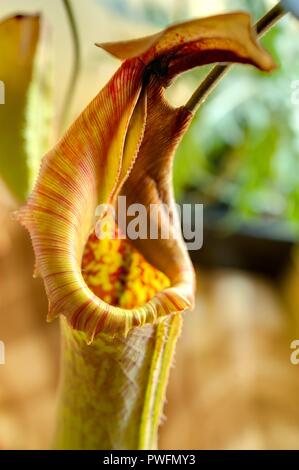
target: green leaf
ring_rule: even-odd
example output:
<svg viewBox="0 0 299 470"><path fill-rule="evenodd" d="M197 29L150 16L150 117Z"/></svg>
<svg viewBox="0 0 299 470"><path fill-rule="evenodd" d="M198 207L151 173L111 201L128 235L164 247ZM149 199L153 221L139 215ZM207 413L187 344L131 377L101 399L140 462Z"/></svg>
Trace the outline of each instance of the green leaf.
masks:
<svg viewBox="0 0 299 470"><path fill-rule="evenodd" d="M45 55L46 40L41 19L38 15L30 16L17 15L6 19L0 23L0 47L1 51L0 70L0 80L2 81L5 93L5 102L0 107L0 175L14 196L21 202L26 199L33 185L40 163L40 159L50 145L51 128L52 118L51 79L48 50Z"/></svg>

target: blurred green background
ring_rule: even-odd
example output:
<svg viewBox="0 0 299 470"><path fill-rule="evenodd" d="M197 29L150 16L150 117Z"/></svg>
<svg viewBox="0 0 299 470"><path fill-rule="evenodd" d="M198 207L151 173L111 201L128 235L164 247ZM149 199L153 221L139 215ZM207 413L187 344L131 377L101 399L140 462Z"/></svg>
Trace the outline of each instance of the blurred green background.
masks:
<svg viewBox="0 0 299 470"><path fill-rule="evenodd" d="M224 81L197 115L191 130L186 136L178 154L175 167L175 185L177 194L181 197L187 191L196 190L204 202L221 203L228 207L229 222L233 223L243 220L275 220L281 227L281 232L289 231L290 236L299 237L299 106L292 102L292 84L299 76L299 56L298 26L295 22L283 21L261 41L275 58L278 68L270 77L248 68L236 67ZM262 1L258 2L235 0L227 2L231 8L243 8L251 12L256 19L266 11L268 2ZM196 73L192 78L196 84Z"/></svg>

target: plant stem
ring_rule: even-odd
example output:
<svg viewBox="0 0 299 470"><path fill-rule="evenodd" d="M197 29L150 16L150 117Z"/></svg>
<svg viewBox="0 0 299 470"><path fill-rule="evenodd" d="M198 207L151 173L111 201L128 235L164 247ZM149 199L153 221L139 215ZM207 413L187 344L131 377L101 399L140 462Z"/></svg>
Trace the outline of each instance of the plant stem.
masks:
<svg viewBox="0 0 299 470"><path fill-rule="evenodd" d="M204 79L188 101L185 106L190 112L196 112L200 106L207 98L210 94L216 87L220 81L228 71L232 68L232 64L224 65L219 64L212 68L212 69L205 79ZM262 37L266 33L286 14L280 2L261 18L258 21L255 26L256 34L257 32L258 37Z"/></svg>
<svg viewBox="0 0 299 470"><path fill-rule="evenodd" d="M66 124L67 119L71 104L74 94L78 78L80 66L80 44L78 30L76 23L75 17L73 11L70 0L62 0L66 13L70 28L71 33L74 52L74 58L73 65L68 87L63 105L61 118L60 125L60 130L63 130Z"/></svg>
<svg viewBox="0 0 299 470"><path fill-rule="evenodd" d="M105 334L99 334L91 345L87 345L84 333L73 330L66 322L65 318L61 318L61 326L63 342L62 366L63 378L60 389L60 397L56 437L54 445L55 449L74 450L135 450L153 450L157 448L157 432L165 398L166 387L173 353L180 332L182 319L180 315L176 314L155 325L146 325L133 331L125 338L111 337Z"/></svg>

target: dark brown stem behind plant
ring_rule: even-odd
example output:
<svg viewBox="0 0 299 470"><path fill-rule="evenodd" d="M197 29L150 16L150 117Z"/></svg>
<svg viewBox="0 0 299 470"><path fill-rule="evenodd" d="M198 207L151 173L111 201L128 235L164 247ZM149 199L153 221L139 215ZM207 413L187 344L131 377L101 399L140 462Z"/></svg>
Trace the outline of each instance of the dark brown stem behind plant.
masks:
<svg viewBox="0 0 299 470"><path fill-rule="evenodd" d="M68 87L63 105L60 123L60 131L63 131L66 124L67 119L70 108L74 94L78 78L80 66L80 44L78 30L76 22L70 0L62 0L65 9L69 24L71 33L74 52L74 56L73 65Z"/></svg>
<svg viewBox="0 0 299 470"><path fill-rule="evenodd" d="M214 67L203 81L195 91L191 97L188 101L185 106L189 111L194 112L199 108L202 103L206 100L209 95L216 87L220 81L228 71L232 68L232 64L224 65L219 64ZM259 19L255 26L256 32L260 38L286 14L280 2L278 4L269 11L266 15Z"/></svg>

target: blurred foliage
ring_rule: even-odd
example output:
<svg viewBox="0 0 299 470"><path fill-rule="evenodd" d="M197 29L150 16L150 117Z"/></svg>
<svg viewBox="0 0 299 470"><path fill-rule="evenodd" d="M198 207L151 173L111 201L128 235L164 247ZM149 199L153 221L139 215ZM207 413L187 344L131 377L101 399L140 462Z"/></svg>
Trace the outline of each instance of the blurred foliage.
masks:
<svg viewBox="0 0 299 470"><path fill-rule="evenodd" d="M221 204L229 208L230 219L247 220L252 218L261 220L274 219L288 225L292 234L299 235L299 104L292 103L292 81L299 78L299 28L293 19L286 18L263 39L263 44L274 56L279 68L270 76L256 71L249 67L237 66L224 80L197 115L179 150L175 163L175 187L177 196L182 200L191 189L196 195L198 202ZM240 7L252 12L254 17L260 16L268 10L264 2L256 2L235 0L229 4L231 9Z"/></svg>
<svg viewBox="0 0 299 470"><path fill-rule="evenodd" d="M173 2L162 2L159 0L144 0L141 2L137 0L97 0L100 4L105 6L115 12L119 15L123 15L127 18L133 21L140 21L151 22L157 25L163 26L170 21L171 14L170 7Z"/></svg>
<svg viewBox="0 0 299 470"><path fill-rule="evenodd" d="M43 22L39 16L31 15L26 16L18 15L6 19L0 22L0 41L1 49L0 78L5 86L5 104L0 107L0 174L9 189L19 202L25 201L32 187L40 165L40 159L50 145L52 113L51 76L49 58L49 45L43 33Z"/></svg>

